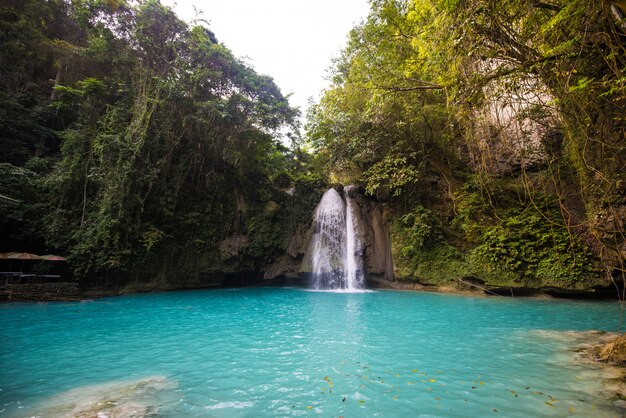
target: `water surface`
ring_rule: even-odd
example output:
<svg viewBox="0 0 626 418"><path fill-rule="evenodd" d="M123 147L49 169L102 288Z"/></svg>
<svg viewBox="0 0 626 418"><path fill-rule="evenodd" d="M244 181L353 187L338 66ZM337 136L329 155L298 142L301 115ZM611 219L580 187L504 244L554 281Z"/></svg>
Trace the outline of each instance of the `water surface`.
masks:
<svg viewBox="0 0 626 418"><path fill-rule="evenodd" d="M617 330L620 306L616 303L525 299L468 297L394 291L359 293L314 292L298 289L257 288L253 289L190 291L126 296L79 303L12 303L0 305L0 416L71 415L79 410L58 406L63 403L97 403L102 401L167 417L255 417L298 416L464 417L619 416L624 412L602 397L607 395L599 371L573 361L565 340L552 337L552 331Z"/></svg>

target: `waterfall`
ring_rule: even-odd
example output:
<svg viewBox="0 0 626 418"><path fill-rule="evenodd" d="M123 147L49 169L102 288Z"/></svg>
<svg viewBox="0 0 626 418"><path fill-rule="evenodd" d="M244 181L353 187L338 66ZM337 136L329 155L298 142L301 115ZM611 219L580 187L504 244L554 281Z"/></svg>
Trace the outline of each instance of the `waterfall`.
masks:
<svg viewBox="0 0 626 418"><path fill-rule="evenodd" d="M355 216L355 206L352 199L349 195L349 189L355 186L347 186L344 190L346 202L346 243L345 272L347 289L359 289L364 287L364 283L362 259L362 246L356 233L357 223L358 217Z"/></svg>
<svg viewBox="0 0 626 418"><path fill-rule="evenodd" d="M350 290L364 288L361 244L356 233L356 218L354 205L346 190L345 199L333 188L325 192L315 212L315 230L309 247L311 252L313 284L314 289L343 289Z"/></svg>

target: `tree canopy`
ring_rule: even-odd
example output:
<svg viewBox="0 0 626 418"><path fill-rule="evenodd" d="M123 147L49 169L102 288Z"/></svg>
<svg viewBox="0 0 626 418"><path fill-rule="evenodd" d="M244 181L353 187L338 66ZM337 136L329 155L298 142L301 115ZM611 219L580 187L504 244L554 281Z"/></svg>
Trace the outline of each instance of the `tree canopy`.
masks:
<svg viewBox="0 0 626 418"><path fill-rule="evenodd" d="M186 274L220 268L222 260L218 245L225 237L242 231L253 235L251 240L272 255L283 243L285 232L268 220L270 239L263 243L250 223L264 215L264 200L287 200L271 180L296 166L297 156L281 142L286 131L297 133L298 114L270 77L259 74L233 55L204 24L188 25L157 0L132 2L91 0L7 1L0 8L2 71L0 79L1 158L7 180L1 193L23 199L24 205L6 211L29 212L15 215L9 223L12 234L3 238L2 248L13 251L18 234L23 245L33 250L38 246L67 252L78 276L131 272L149 275ZM250 243L250 254L237 261L251 271L260 258ZM18 183L28 178L41 191L29 194ZM249 201L250 210L236 209L240 201Z"/></svg>
<svg viewBox="0 0 626 418"><path fill-rule="evenodd" d="M607 277L618 277L624 273L626 196L625 191L626 35L622 5L608 1L436 0L372 0L370 16L352 30L347 46L335 63L332 83L311 113L307 128L310 140L327 169L343 181L364 183L369 193L388 200L398 226L394 237L406 275L437 276L434 258L463 265L461 274L484 276L486 266L514 273L511 277L518 286L540 276L560 276L542 271L539 263L558 265L566 273L562 279L574 282L585 277L600 277L599 266L604 264ZM446 239L428 241L433 249L417 251L425 241L422 232L442 228ZM512 238L518 244L528 241L529 246L519 250L504 242ZM581 260L591 270L576 270ZM480 254L490 255L479 263ZM434 266L429 273L422 267Z"/></svg>

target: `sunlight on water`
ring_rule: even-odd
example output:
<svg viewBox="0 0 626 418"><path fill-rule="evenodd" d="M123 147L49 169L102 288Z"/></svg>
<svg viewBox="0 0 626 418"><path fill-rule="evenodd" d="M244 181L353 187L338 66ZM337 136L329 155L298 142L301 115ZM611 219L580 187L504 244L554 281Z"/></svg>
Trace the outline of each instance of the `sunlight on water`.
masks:
<svg viewBox="0 0 626 418"><path fill-rule="evenodd" d="M606 372L574 360L572 334L561 331L617 330L619 305L610 303L467 297L392 291L352 293L317 292L294 289L258 288L135 295L81 303L16 303L0 305L1 416L82 416L267 417L284 416L477 417L490 416L523 417L556 416L605 417L622 415L624 411L606 397L612 393Z"/></svg>

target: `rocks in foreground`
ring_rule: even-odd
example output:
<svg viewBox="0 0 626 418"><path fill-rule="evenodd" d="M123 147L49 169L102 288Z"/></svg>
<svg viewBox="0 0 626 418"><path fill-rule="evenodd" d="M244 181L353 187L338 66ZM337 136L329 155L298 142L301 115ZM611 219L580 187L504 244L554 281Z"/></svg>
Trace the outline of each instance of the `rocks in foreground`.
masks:
<svg viewBox="0 0 626 418"><path fill-rule="evenodd" d="M31 414L37 416L63 416L80 418L95 417L119 417L134 418L154 416L159 412L162 396L172 389L176 389L176 383L162 376L152 376L132 381L118 381L81 387L61 393L46 400Z"/></svg>

